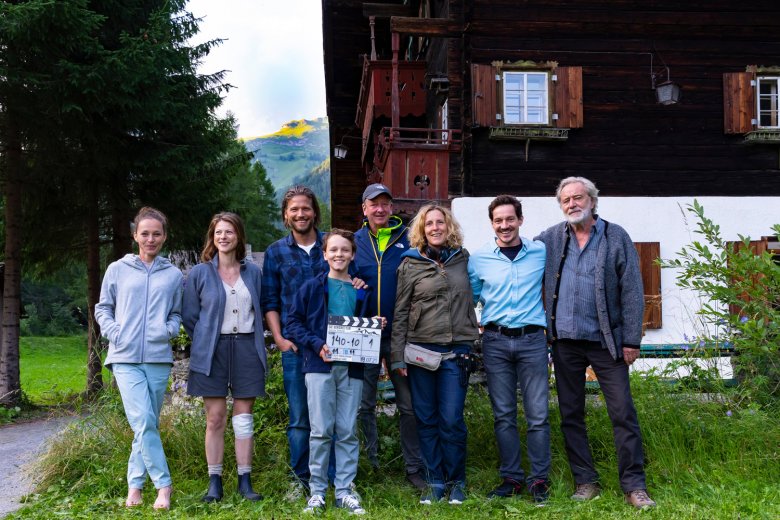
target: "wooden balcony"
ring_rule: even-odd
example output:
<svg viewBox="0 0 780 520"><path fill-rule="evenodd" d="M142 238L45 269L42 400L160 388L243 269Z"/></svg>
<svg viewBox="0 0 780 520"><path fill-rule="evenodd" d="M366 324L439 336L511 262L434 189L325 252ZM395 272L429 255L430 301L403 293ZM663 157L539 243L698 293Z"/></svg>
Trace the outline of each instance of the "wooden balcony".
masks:
<svg viewBox="0 0 780 520"><path fill-rule="evenodd" d="M448 174L450 153L460 151L461 147L460 130L416 128L393 128L385 127L378 133L373 164L382 176L382 180L391 190L395 198L417 200L448 200Z"/></svg>
<svg viewBox="0 0 780 520"><path fill-rule="evenodd" d="M391 117L392 105L392 60L369 60L366 56L364 63L355 121L355 125L361 129L365 147L369 142L373 121L380 116ZM426 62L422 61L398 61L399 116L423 116L426 111L426 93L425 86ZM362 155L365 157L365 148Z"/></svg>

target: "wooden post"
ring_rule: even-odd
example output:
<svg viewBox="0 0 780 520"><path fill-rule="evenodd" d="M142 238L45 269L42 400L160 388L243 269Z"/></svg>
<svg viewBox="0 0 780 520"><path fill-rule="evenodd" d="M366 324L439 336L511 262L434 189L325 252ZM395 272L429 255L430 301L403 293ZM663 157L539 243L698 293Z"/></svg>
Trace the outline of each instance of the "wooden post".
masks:
<svg viewBox="0 0 780 520"><path fill-rule="evenodd" d="M398 56L400 44L400 36L398 32L393 32L391 37L392 55L392 74L391 78L392 82L391 89L391 125L393 129L390 138L392 141L397 135L397 129L400 125L400 116L399 84Z"/></svg>
<svg viewBox="0 0 780 520"><path fill-rule="evenodd" d="M375 44L375 17L370 15L369 19L371 39L371 61L375 61L377 58Z"/></svg>

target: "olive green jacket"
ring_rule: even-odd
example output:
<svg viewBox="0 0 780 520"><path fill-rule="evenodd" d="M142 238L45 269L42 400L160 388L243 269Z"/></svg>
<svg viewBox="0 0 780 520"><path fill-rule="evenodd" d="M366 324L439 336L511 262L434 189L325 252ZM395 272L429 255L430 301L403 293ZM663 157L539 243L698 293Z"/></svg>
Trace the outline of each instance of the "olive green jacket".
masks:
<svg viewBox="0 0 780 520"><path fill-rule="evenodd" d="M440 345L470 343L478 339L478 329L467 268L468 252L464 249L457 250L441 265L423 256L417 249L411 249L404 253L404 259L397 271L397 289L394 316L394 324L391 339L391 369L404 368L404 351L406 343L434 343Z"/></svg>

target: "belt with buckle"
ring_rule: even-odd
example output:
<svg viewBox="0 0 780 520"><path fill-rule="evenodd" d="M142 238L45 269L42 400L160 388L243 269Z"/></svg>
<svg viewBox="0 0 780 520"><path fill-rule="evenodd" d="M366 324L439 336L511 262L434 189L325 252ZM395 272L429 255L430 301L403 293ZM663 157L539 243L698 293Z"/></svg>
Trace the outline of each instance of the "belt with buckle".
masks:
<svg viewBox="0 0 780 520"><path fill-rule="evenodd" d="M485 324L483 329L494 332L510 337L518 337L544 330L544 327L536 325L527 325L523 327L513 328L504 327L493 323Z"/></svg>

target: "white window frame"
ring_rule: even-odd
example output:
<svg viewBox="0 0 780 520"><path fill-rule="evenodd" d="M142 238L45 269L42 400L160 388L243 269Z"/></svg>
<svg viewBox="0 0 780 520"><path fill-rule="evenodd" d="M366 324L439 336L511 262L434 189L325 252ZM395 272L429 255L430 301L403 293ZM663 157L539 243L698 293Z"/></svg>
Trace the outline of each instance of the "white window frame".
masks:
<svg viewBox="0 0 780 520"><path fill-rule="evenodd" d="M550 125L551 90L550 85L550 73L545 71L522 71L504 70L502 74L502 107L503 125ZM543 76L543 91L528 91L528 81L531 76ZM519 76L521 80L521 87L515 91L507 88L508 83L507 79L512 76ZM519 103L511 100L511 97L518 98ZM538 117L531 115L535 110ZM535 92L537 99L533 99Z"/></svg>
<svg viewBox="0 0 780 520"><path fill-rule="evenodd" d="M758 128L780 129L780 76L760 76L757 78L756 91L756 109ZM769 105L769 109L762 109L762 101L768 101ZM762 120L768 116L770 124L762 124ZM770 92L762 91L764 85L768 88Z"/></svg>

